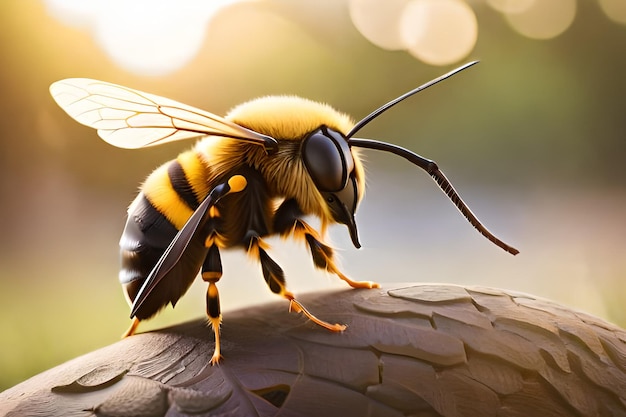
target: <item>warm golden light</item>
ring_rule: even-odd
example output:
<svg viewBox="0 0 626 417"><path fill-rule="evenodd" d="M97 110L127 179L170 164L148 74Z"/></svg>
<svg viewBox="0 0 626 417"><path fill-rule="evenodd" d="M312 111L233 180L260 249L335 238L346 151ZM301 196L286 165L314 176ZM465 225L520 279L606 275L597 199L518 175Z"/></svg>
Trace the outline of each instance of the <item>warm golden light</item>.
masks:
<svg viewBox="0 0 626 417"><path fill-rule="evenodd" d="M507 21L514 30L527 37L535 39L548 39L556 37L565 31L572 23L576 14L576 0L534 0L530 6L522 12L505 14Z"/></svg>
<svg viewBox="0 0 626 417"><path fill-rule="evenodd" d="M473 49L477 40L478 28L476 17L470 6L465 2L458 0L413 0L405 9L401 21L401 33L410 53L424 62L435 65L446 65L457 61L467 56Z"/></svg>
<svg viewBox="0 0 626 417"><path fill-rule="evenodd" d="M268 0L236 3L222 9L207 23L200 50L185 66L183 55L169 60L182 68L162 77L138 75L103 52L95 34L101 8L121 7L117 0L0 0L0 48L4 60L0 72L1 107L0 174L2 237L0 290L0 391L85 352L116 342L129 323L129 310L118 281L120 236L128 207L140 185L153 169L194 145L192 140L143 150L122 150L106 144L95 132L72 121L49 95L49 84L65 77L93 77L169 97L223 116L236 104L267 94L295 94L332 105L358 119L394 97L470 59L481 59L481 64L391 109L362 131L364 137L395 143L436 161L486 226L523 251L515 258L500 251L473 230L426 173L387 153L364 151L368 191L356 215L364 248L356 251L344 226L329 227L329 241L342 257L343 270L353 279L393 282L436 282L504 288L537 295L609 320L626 329L626 255L626 165L625 117L626 100L624 46L626 42L625 0L578 0L574 21L558 39L533 40L511 28L504 14L523 13L522 3L561 3L557 0L465 0L479 19L480 37L472 54L445 68L431 68L402 50L389 52L369 42L350 21L349 1L387 9L398 0ZM287 313L288 305L268 289L259 266L241 250L223 251L224 276L219 288L228 333L231 310L267 302L282 302L286 320L292 320L297 330L312 331L304 318ZM272 257L284 268L289 289L297 294L334 289L347 291L345 283L316 269L307 246L279 238L270 240ZM207 285L199 278L184 298L138 330L148 331L204 317ZM130 21L156 57L167 61L169 42L139 29L145 17L128 14L118 21ZM388 21L377 30L398 34L401 21L378 10L368 18ZM165 37L179 38L167 25L159 28ZM169 1L179 7L190 8L188 0ZM323 318L341 320L313 307ZM152 0L149 7L165 7L160 0ZM354 327L339 339L354 335Z"/></svg>
<svg viewBox="0 0 626 417"><path fill-rule="evenodd" d="M158 76L170 73L181 68L195 57L203 42L207 26L215 13L220 9L237 0L215 0L211 1L189 0L178 2L147 0L137 0L130 2L119 0L98 0L91 1L69 0L45 0L49 13L66 24L87 29L113 61L126 70L142 75Z"/></svg>
<svg viewBox="0 0 626 417"><path fill-rule="evenodd" d="M504 13L520 13L529 8L536 0L487 0L487 4L497 11Z"/></svg>
<svg viewBox="0 0 626 417"><path fill-rule="evenodd" d="M487 4L497 11L504 13L519 13L524 11L531 7L536 0L486 0Z"/></svg>
<svg viewBox="0 0 626 417"><path fill-rule="evenodd" d="M350 15L357 30L372 43L384 49L393 50L407 50L410 54L424 62L433 65L446 65L457 61L468 55L474 47L477 39L477 22L474 12L468 4L461 0L395 0L382 2L378 0L351 0L349 4Z"/></svg>
<svg viewBox="0 0 626 417"><path fill-rule="evenodd" d="M618 23L626 24L626 0L599 0L600 5L604 13L612 20Z"/></svg>
<svg viewBox="0 0 626 417"><path fill-rule="evenodd" d="M398 50L405 49L405 45L399 30L399 22L405 7L409 1L407 0L388 0L384 1L376 0L351 0L349 4L350 15L353 23L357 29L365 38L378 47L389 50Z"/></svg>

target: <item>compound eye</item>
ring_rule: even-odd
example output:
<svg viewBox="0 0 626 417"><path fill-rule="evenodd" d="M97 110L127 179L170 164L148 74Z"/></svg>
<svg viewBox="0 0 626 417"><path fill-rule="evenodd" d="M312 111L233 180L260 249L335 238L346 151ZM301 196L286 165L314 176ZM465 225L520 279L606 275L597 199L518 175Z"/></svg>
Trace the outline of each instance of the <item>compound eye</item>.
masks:
<svg viewBox="0 0 626 417"><path fill-rule="evenodd" d="M324 126L323 126L313 132L304 140L302 150L302 156L306 167L315 184L320 191L327 192L336 192L345 188L350 174L354 168L354 163L350 149L346 140L341 134Z"/></svg>

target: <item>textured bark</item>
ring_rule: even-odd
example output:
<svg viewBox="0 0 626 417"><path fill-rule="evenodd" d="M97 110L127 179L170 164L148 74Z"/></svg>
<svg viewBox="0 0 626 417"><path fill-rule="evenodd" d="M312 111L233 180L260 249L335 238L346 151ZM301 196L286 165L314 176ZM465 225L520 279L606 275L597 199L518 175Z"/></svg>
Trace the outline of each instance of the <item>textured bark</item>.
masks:
<svg viewBox="0 0 626 417"><path fill-rule="evenodd" d="M213 348L213 334L202 319L159 331L137 335L73 360L34 377L0 394L0 414L55 416L417 416L626 416L626 331L597 318L532 296L489 288L423 284L406 284L371 290L353 290L305 295L300 300L322 319L346 323L349 329L340 334L328 332L293 314L287 314L284 302L226 313L222 336L224 359L219 366L209 366Z"/></svg>

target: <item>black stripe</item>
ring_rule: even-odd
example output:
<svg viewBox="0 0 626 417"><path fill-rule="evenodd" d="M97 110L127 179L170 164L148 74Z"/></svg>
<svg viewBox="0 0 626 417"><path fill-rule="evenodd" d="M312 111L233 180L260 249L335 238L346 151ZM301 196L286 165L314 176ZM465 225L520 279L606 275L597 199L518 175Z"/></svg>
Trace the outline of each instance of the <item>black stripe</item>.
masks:
<svg viewBox="0 0 626 417"><path fill-rule="evenodd" d="M207 291L206 299L207 315L211 318L216 319L220 317L221 313L221 311L219 297L211 297Z"/></svg>
<svg viewBox="0 0 626 417"><path fill-rule="evenodd" d="M140 281L137 285L141 285L178 231L149 201L141 192L133 204L134 210L128 216L120 242L121 269L119 275L120 280L124 285L134 281ZM129 294L133 300L139 289L133 287L135 292ZM128 292L132 288L127 288Z"/></svg>
<svg viewBox="0 0 626 417"><path fill-rule="evenodd" d="M200 203L197 198L187 178L184 170L181 164L176 160L172 161L168 167L168 175L173 188L176 192L191 209L193 210L197 209Z"/></svg>
<svg viewBox="0 0 626 417"><path fill-rule="evenodd" d="M135 205L135 210L128 215L127 226L129 230L129 237L133 237L139 241L141 245L146 245L152 248L158 248L164 250L169 244L178 232L176 228L162 213L158 211L146 197L142 192ZM142 236L135 236L130 232L131 228L130 223L135 223Z"/></svg>

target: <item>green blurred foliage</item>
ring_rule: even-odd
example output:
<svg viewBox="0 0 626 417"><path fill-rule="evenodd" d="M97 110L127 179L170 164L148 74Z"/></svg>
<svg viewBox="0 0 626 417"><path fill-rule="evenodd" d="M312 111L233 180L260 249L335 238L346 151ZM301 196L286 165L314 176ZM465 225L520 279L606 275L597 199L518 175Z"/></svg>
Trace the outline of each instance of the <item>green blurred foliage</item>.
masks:
<svg viewBox="0 0 626 417"><path fill-rule="evenodd" d="M626 27L607 20L595 1L579 1L576 22L562 35L546 42L526 39L509 28L500 15L480 2L472 2L479 24L479 41L468 59L482 59L480 65L407 101L369 125L360 135L398 143L437 161L486 224L522 250L522 255L510 259L479 239L421 172L389 156L367 153L369 191L358 217L365 249L353 252L342 228L332 232L338 247L344 247L344 264L351 275L381 281L443 281L504 287L543 295L625 325L623 284L625 239L626 167ZM0 3L0 194L3 200L0 209L0 333L0 390L76 355L113 342L128 324L128 310L117 281L117 245L127 205L148 172L192 144L174 144L138 151L116 149L99 140L95 132L78 125L57 108L47 92L49 84L61 78L80 76L106 80L162 95L220 114L242 101L266 94L296 94L325 102L359 119L384 102L450 69L425 65L403 52L386 52L368 43L351 25L345 2L278 0L239 4L223 12L208 30L203 48L191 64L174 73L159 77L140 77L115 66L85 30L65 27L48 15L42 2L10 0ZM221 293L226 309L271 299L255 265L247 265L224 281ZM313 270L303 248L296 247L289 286L296 291L331 287L329 281ZM177 308L177 315L168 310L145 329L202 315L204 288L199 283ZM244 255L234 252L230 261L236 265ZM290 250L288 245L276 244L275 252Z"/></svg>

